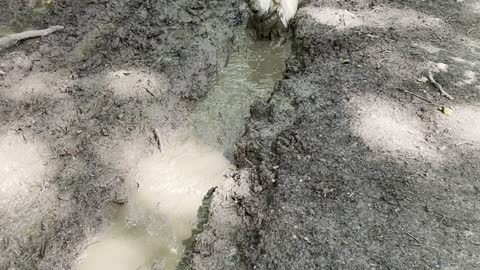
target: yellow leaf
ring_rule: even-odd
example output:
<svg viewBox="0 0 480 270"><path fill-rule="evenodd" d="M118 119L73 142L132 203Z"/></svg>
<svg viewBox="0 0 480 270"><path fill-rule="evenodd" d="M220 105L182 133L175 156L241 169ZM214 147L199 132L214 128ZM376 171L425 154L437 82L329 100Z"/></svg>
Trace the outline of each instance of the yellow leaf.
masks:
<svg viewBox="0 0 480 270"><path fill-rule="evenodd" d="M449 116L453 114L453 110L447 107L443 106L439 108L439 112L440 110L444 115Z"/></svg>

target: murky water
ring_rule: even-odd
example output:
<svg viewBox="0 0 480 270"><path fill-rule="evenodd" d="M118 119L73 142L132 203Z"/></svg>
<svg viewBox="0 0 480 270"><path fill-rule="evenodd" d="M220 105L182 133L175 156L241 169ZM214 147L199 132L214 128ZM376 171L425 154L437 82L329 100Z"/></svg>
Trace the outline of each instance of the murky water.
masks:
<svg viewBox="0 0 480 270"><path fill-rule="evenodd" d="M232 154L232 147L243 132L246 121L249 116L249 107L257 100L270 94L276 82L282 79L285 68L285 62L290 53L291 45L289 41L285 44L279 46L269 41L258 41L249 37L245 30L241 29L236 32L235 51L231 54L226 68L219 74L216 84L205 99L197 107L193 114L193 123L197 135L209 144L218 147L230 158Z"/></svg>
<svg viewBox="0 0 480 270"><path fill-rule="evenodd" d="M223 157L221 152L209 146L185 131L166 141L163 153L157 151L152 154L143 155L126 177L128 198L128 203L120 207L115 216L102 234L91 240L91 244L82 255L77 266L76 270L89 270L174 269L183 252L182 241L190 237L198 208L201 204L203 198L210 188L221 183L224 174L231 166L228 160ZM127 158L128 152L123 158Z"/></svg>
<svg viewBox="0 0 480 270"><path fill-rule="evenodd" d="M290 43L274 49L270 42L252 41L241 28L236 34L235 51L231 54L226 68L220 73L216 84L209 94L196 108L192 115L191 123L194 127L192 131L178 135L167 143L163 153L157 153L144 157L128 177L127 181L130 185L128 203L121 207L109 228L86 248L76 267L77 270L118 270L175 269L183 251L182 241L189 238L194 225L198 208L204 196L211 187L221 184L225 172L232 166L226 157L230 153L233 143L241 134L252 103L260 97L266 96L271 92L276 81L282 78L285 60L289 53Z"/></svg>

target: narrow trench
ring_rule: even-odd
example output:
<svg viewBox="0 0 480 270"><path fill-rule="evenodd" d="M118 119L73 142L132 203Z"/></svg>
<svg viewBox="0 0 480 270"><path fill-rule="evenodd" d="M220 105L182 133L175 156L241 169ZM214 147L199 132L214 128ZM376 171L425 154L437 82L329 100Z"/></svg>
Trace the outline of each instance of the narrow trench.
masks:
<svg viewBox="0 0 480 270"><path fill-rule="evenodd" d="M257 100L270 94L276 82L282 79L285 68L285 62L290 53L291 47L290 41L280 46L274 46L273 42L254 40L247 32L244 25L235 30L234 45L225 68L218 75L214 87L209 91L208 96L197 105L190 116L188 131L178 134L166 147L164 152L139 163L139 171L135 176L136 181L140 182L139 186L132 188L128 203L118 211L111 225L99 239L88 246L73 268L77 270L95 270L114 269L118 270L175 269L184 251L183 241L189 238L196 221L197 211L205 195L211 187L221 184L226 171L234 167L230 162L233 152L233 144L240 138L249 115L249 108Z"/></svg>

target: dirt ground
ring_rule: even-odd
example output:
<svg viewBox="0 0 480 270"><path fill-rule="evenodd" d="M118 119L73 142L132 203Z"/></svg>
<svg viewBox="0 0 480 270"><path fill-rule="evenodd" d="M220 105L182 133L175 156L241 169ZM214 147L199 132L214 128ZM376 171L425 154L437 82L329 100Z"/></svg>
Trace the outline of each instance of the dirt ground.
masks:
<svg viewBox="0 0 480 270"><path fill-rule="evenodd" d="M243 172L228 181L227 188L220 188L214 193L209 221L202 234L197 236L191 257L190 269L480 269L479 183L480 175L480 84L478 80L480 63L480 1L314 1L307 3L300 9L294 23L294 52L288 63L286 78L278 84L270 98L259 102L251 110L253 114L243 138L237 146L235 163ZM429 70L435 78L455 99L451 100L441 96L427 79ZM436 109L442 105L451 108L453 112L448 116ZM411 93L427 98L430 103L418 98Z"/></svg>
<svg viewBox="0 0 480 270"><path fill-rule="evenodd" d="M235 165L239 168L210 194L200 212L203 218L180 267L184 269L480 269L480 182L480 1L440 1L310 0L303 3L293 23L293 53L288 61L285 79L277 84L272 95L253 106L245 134L235 147ZM75 259L88 243L84 240L97 232L108 214L105 205L125 204L124 176L143 154L154 151L152 128L166 137L183 125L196 102L207 94L218 72L226 62L234 27L246 19L241 1L203 1L199 0L157 1L148 0L76 1L58 0L44 2L7 0L0 3L0 23L16 29L65 25L64 30L46 37L27 41L0 53L0 124L0 210L0 269L70 269ZM455 99L443 98L427 79L429 72ZM438 111L441 105L452 109L451 113ZM428 103L412 93L425 97Z"/></svg>
<svg viewBox="0 0 480 270"><path fill-rule="evenodd" d="M242 13L237 1L71 1L55 0L48 4L32 1L4 1L0 3L1 23L14 29L39 29L54 25L63 25L66 29L40 39L28 40L0 53L0 180L0 269L70 269L81 251L89 244L86 240L100 230L109 209L126 202L124 177L141 157L158 150L154 143L153 128L167 142L171 133L185 125L185 120L196 99L204 96L213 83L216 72L225 65L234 27L242 22Z"/></svg>

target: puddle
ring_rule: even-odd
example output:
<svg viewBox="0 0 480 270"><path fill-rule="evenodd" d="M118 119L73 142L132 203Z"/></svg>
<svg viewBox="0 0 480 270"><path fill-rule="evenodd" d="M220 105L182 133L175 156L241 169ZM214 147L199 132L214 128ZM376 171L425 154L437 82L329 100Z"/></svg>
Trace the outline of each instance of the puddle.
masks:
<svg viewBox="0 0 480 270"><path fill-rule="evenodd" d="M137 220L129 219L135 213L129 212L134 209L130 206L122 207L118 213L111 226L102 234L93 239L81 256L76 267L73 269L80 270L125 270L170 269L174 269L181 251L177 242L171 237L166 224L159 214L152 224L146 224ZM150 220L152 218L147 218L143 221Z"/></svg>
<svg viewBox="0 0 480 270"><path fill-rule="evenodd" d="M201 204L203 198L211 187L218 185L222 182L224 173L231 168L229 161L223 157L222 152L215 149L203 143L188 132L176 136L170 141L165 142L164 150L142 155L126 178L128 198L128 203L120 207L116 216L102 235L90 240L90 244L78 262L76 270L96 270L113 269L117 270L146 269L174 269L182 254L183 250L182 241L188 239L194 226L198 208ZM126 152L120 158L127 159L130 153Z"/></svg>
<svg viewBox="0 0 480 270"><path fill-rule="evenodd" d="M190 237L195 223L197 212L203 198L210 188L219 185L224 179L224 175L232 166L226 157L230 154L233 143L242 133L246 119L249 115L249 107L258 98L267 96L272 90L276 81L282 79L285 60L289 53L290 43L274 49L269 42L252 41L242 29L237 32L236 49L230 56L228 64L218 77L216 84L209 94L195 109L191 117L192 130L178 135L172 139L164 138L162 154L159 150L149 154L147 149L135 162L125 181L129 184L128 203L120 207L116 217L103 233L92 238L77 263L75 270L141 270L154 269L171 270L176 268L184 249L182 242ZM130 160L127 153L117 158L124 160Z"/></svg>

